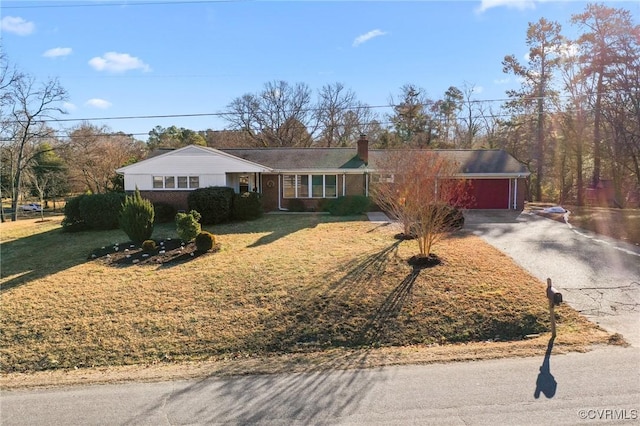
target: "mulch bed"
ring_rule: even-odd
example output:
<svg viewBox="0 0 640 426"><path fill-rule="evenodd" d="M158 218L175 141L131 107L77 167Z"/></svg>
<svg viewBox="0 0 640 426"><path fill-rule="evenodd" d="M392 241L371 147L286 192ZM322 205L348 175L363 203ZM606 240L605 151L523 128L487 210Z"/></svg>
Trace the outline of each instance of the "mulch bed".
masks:
<svg viewBox="0 0 640 426"><path fill-rule="evenodd" d="M141 246L132 242L118 243L111 246L105 246L94 250L88 255L88 260L97 260L110 266L119 267L133 265L165 265L182 263L219 250L219 245L216 244L212 250L206 251L198 251L194 242L186 243L179 239L169 239L155 240L157 248L151 251L144 251Z"/></svg>
<svg viewBox="0 0 640 426"><path fill-rule="evenodd" d="M427 256L423 256L417 255L413 256L408 260L408 264L412 266L415 269L422 269L434 267L441 264L442 262L437 255L432 253Z"/></svg>

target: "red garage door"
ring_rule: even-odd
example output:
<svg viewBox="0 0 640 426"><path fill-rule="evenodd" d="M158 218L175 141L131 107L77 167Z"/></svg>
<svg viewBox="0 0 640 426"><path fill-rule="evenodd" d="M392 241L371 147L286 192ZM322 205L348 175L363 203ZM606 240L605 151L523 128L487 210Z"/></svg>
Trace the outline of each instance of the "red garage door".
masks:
<svg viewBox="0 0 640 426"><path fill-rule="evenodd" d="M468 181L469 185L469 194L472 198L472 202L470 208L475 209L509 209L509 193L510 195L509 179L472 179Z"/></svg>

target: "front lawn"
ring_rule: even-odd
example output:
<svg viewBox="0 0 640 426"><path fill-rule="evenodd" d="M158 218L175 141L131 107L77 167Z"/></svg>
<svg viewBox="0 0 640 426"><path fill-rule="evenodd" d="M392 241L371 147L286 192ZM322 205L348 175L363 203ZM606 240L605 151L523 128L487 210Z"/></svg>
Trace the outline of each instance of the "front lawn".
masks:
<svg viewBox="0 0 640 426"><path fill-rule="evenodd" d="M122 231L62 233L58 222L2 224L1 251L0 370L5 373L60 369L256 358L296 354L326 354L335 351L374 351L378 348L440 348L455 344L459 359L478 350L468 342L521 341L526 335L542 333L542 337L531 341L544 353L548 337L549 322L545 285L515 265L511 260L476 237L461 231L434 248L443 263L430 269L414 270L406 261L417 252L417 242L394 240L397 229L358 218L337 218L325 215L304 214L296 215L268 215L256 221L204 227L216 235L220 250L174 264L134 264L115 267L102 259L86 260L94 249L128 240ZM558 310L559 343L582 345L606 341L607 336L571 309L562 305ZM153 238L177 238L173 225L164 225L155 229Z"/></svg>

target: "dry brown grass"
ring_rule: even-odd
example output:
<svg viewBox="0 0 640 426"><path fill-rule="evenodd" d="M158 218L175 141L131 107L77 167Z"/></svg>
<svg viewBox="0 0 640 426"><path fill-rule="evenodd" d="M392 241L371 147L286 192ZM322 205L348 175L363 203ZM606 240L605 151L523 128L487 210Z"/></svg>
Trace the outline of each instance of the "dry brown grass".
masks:
<svg viewBox="0 0 640 426"><path fill-rule="evenodd" d="M436 246L435 251L444 264L415 272L405 261L418 250L413 241L399 242L392 237L398 230L365 221L309 214L286 216L270 215L251 223L222 225L207 229L217 235L221 250L175 266L135 265L117 268L85 257L96 247L126 240L122 231L64 234L52 223L39 228L2 227L2 300L0 324L0 363L3 387L36 377L41 382L48 377L92 377L97 381L109 370L108 379L155 377L171 365L174 377L217 372L277 371L317 368L341 368L409 362L430 362L545 353L549 321L543 284L477 237L460 233ZM560 319L556 350L583 349L594 343L606 343L607 335L564 305L557 310ZM174 236L171 227L160 227L154 235ZM520 340L529 333L544 333L538 339Z"/></svg>

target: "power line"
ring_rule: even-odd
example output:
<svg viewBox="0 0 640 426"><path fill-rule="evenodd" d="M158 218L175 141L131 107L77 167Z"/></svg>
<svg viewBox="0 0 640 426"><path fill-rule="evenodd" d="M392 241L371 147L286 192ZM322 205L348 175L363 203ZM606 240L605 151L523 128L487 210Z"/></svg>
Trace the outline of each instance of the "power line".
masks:
<svg viewBox="0 0 640 426"><path fill-rule="evenodd" d="M95 7L128 6L143 6L166 5L202 4L227 3L247 2L249 0L178 0L174 1L169 0L165 1L140 1L124 2L120 1L116 2L92 3L78 3L70 1L66 3L58 4L26 4L3 6L4 9L30 9L53 8L72 8Z"/></svg>
<svg viewBox="0 0 640 426"><path fill-rule="evenodd" d="M135 119L152 119L175 118L206 117L220 117L237 115L236 112L211 112L207 113L164 114L154 115L138 115L124 116L102 117L73 118L47 119L37 121L43 123L52 122L67 122L90 121L130 120ZM384 105L362 105L340 109L342 111L350 111L362 109L386 109L402 107L402 104L388 104ZM505 98L498 98L494 99L474 100L466 101L470 104L498 102L505 102L513 99ZM318 112L323 109L319 107L297 110L303 113ZM411 106L415 106L430 107L433 103L420 103ZM529 97L524 99L526 101L531 101L539 99L539 97Z"/></svg>

